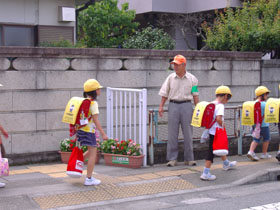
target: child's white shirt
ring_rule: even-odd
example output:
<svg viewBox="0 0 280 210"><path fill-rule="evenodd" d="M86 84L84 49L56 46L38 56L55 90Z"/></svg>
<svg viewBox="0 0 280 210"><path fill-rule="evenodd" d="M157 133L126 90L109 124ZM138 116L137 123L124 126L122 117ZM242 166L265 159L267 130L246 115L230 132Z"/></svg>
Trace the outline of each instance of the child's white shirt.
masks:
<svg viewBox="0 0 280 210"><path fill-rule="evenodd" d="M223 123L224 121L224 104L220 103L219 103L216 101L211 102L215 104L215 109L213 119L216 119L216 116L222 116ZM222 128L216 121L211 128L209 130L209 134L214 135L215 135L217 126L218 128Z"/></svg>

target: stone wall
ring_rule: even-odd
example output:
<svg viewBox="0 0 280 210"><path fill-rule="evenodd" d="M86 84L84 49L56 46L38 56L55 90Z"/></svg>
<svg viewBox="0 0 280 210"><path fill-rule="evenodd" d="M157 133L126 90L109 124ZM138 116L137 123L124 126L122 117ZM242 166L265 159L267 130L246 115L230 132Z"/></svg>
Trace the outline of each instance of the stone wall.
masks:
<svg viewBox="0 0 280 210"><path fill-rule="evenodd" d="M266 78L265 82L275 81L275 77L268 77L263 71L261 75L261 53L210 52L190 51L167 51L145 50L103 49L77 49L55 48L27 48L1 47L0 52L0 83L4 85L0 90L0 122L10 133L9 139L4 142L7 152L13 158L20 154L40 154L59 150L59 141L68 136L68 126L60 122L67 101L73 96L82 96L83 90L83 83L89 78L95 78L105 87L148 88L148 108L157 108L160 101L158 94L159 88L167 76L172 72L169 62L176 54L181 54L187 57L187 70L196 76L199 80L200 100L210 101L215 98L214 92L217 86L223 84L231 87L233 95L231 104L239 104L254 97L254 90L261 82L261 78ZM102 125L106 126L106 92L103 88L99 101L100 109L100 117Z"/></svg>
<svg viewBox="0 0 280 210"><path fill-rule="evenodd" d="M261 75L261 80L262 84L268 87L271 91L270 97L271 96L276 97L280 97L280 60L266 60L262 62Z"/></svg>

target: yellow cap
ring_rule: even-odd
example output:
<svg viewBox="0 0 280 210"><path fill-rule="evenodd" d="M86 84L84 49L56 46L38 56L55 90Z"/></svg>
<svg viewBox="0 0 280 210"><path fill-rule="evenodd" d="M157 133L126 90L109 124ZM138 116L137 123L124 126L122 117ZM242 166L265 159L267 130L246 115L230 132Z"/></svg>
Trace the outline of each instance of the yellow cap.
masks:
<svg viewBox="0 0 280 210"><path fill-rule="evenodd" d="M227 86L222 86L224 85L220 86L216 89L216 90L215 94L217 95L218 94L228 94L232 96L232 94L230 88Z"/></svg>
<svg viewBox="0 0 280 210"><path fill-rule="evenodd" d="M102 87L98 81L94 79L88 79L84 84L84 92L89 92L102 88Z"/></svg>
<svg viewBox="0 0 280 210"><path fill-rule="evenodd" d="M255 89L255 94L257 97L262 95L266 93L269 93L270 91L267 87L263 86L260 86Z"/></svg>

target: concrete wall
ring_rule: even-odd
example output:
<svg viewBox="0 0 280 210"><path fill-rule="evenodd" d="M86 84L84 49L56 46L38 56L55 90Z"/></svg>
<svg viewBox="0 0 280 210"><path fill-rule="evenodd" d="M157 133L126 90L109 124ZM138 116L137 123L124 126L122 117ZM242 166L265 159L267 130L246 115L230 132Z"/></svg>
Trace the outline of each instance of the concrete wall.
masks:
<svg viewBox="0 0 280 210"><path fill-rule="evenodd" d="M188 58L187 70L195 75L199 80L200 100L212 101L215 96L214 92L217 86L223 84L231 87L233 95L230 103L239 104L254 97L254 90L261 82L261 53L204 52L196 51L166 51L144 50L96 49L29 48L1 47L0 52L0 83L4 85L0 90L0 123L4 125L10 134L9 140L4 141L7 152L15 156L25 153L37 153L49 151L57 151L59 147L59 141L68 136L68 128L66 124L61 123L62 115L67 102L72 96L82 96L83 90L83 83L89 78L95 78L105 87L148 88L148 108L158 108L160 100L158 92L165 78L172 72L169 62L176 54L183 54ZM104 88L99 99L100 109L100 117L102 125L106 125L106 91Z"/></svg>
<svg viewBox="0 0 280 210"><path fill-rule="evenodd" d="M58 6L64 6L75 7L75 0L16 0L0 0L0 23L13 24L37 25L60 26L68 26L75 27L75 22L58 22Z"/></svg>
<svg viewBox="0 0 280 210"><path fill-rule="evenodd" d="M280 97L280 60L265 60L264 62L263 60L262 67L261 76L262 84L266 86L271 90L271 94L269 94L276 97Z"/></svg>
<svg viewBox="0 0 280 210"><path fill-rule="evenodd" d="M129 3L129 9L131 9L136 10L136 14L139 14L153 12L158 12L181 13L191 13L205 11L218 9L223 8L230 6L233 7L237 7L242 6L241 1L239 0L204 0L175 0L169 1L171 0L145 0L145 1L144 5L141 0L119 0L120 4L127 2Z"/></svg>

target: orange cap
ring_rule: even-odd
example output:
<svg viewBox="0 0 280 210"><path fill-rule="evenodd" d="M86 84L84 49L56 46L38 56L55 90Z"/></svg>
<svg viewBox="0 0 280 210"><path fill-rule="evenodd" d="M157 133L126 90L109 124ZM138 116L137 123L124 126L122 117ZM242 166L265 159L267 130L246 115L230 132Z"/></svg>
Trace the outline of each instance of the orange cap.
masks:
<svg viewBox="0 0 280 210"><path fill-rule="evenodd" d="M176 55L174 58L174 60L170 63L172 64L177 63L175 64L180 64L185 63L186 65L186 58L184 56L180 55Z"/></svg>

